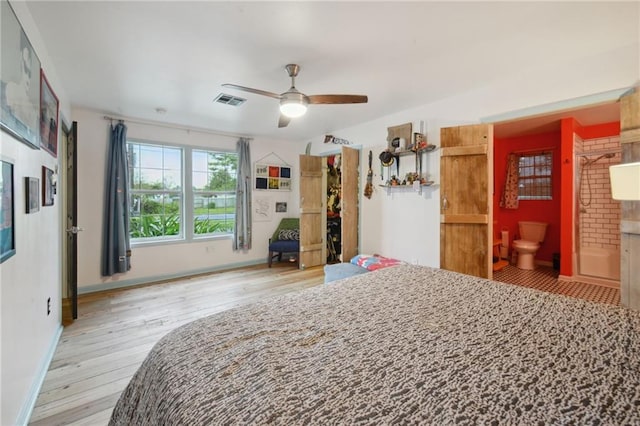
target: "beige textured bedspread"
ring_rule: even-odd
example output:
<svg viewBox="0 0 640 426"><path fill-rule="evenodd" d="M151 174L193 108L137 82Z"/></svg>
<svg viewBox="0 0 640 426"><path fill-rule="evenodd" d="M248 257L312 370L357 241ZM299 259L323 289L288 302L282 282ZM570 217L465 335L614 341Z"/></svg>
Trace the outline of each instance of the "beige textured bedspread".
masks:
<svg viewBox="0 0 640 426"><path fill-rule="evenodd" d="M407 265L389 268L217 314L180 327L163 338L151 352L122 395L111 418L112 425L235 424L546 424L640 424L640 313L606 305L597 304L426 267Z"/></svg>

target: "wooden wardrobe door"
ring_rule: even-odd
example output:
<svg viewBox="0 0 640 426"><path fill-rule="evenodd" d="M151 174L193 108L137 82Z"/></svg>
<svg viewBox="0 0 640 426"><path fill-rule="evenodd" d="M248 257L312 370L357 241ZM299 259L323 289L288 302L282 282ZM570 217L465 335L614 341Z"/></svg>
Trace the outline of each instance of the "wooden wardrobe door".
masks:
<svg viewBox="0 0 640 426"><path fill-rule="evenodd" d="M300 243L299 264L301 269L324 264L323 249L325 243L326 229L323 229L324 200L327 196L322 192L323 184L323 157L300 155Z"/></svg>

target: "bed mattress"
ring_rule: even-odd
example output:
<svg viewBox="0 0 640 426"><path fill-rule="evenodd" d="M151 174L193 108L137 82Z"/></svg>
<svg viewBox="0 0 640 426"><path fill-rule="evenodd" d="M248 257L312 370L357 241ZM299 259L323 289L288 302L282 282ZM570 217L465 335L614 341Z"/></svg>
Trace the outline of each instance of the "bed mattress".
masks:
<svg viewBox="0 0 640 426"><path fill-rule="evenodd" d="M428 267L403 265L384 269L231 310L196 321L172 331L156 344L121 396L111 418L111 425L208 424L640 424L640 312L568 298Z"/></svg>

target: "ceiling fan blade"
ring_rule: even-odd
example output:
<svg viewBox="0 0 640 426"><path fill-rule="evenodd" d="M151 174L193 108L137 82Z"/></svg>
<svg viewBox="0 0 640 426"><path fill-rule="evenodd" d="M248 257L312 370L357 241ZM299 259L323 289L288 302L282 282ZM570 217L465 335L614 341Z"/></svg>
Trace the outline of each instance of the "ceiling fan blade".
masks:
<svg viewBox="0 0 640 426"><path fill-rule="evenodd" d="M280 114L278 125L279 128L282 128L287 126L291 120L291 118L284 115L285 114Z"/></svg>
<svg viewBox="0 0 640 426"><path fill-rule="evenodd" d="M357 95L335 94L326 94L324 95L314 95L308 96L310 104L339 104L362 103L368 103L368 97L364 95Z"/></svg>
<svg viewBox="0 0 640 426"><path fill-rule="evenodd" d="M223 87L227 87L232 88L239 90L256 94L271 97L276 99L280 99L281 95L274 93L257 89L242 86L234 84L224 83L226 84L222 84Z"/></svg>

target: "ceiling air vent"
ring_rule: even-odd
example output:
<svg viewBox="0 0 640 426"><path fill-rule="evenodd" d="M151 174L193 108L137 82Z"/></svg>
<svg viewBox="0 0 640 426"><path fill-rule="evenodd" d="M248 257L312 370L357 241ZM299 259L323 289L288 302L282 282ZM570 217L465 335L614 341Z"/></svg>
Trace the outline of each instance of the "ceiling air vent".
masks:
<svg viewBox="0 0 640 426"><path fill-rule="evenodd" d="M246 102L246 99L241 98L226 94L222 93L221 93L214 99L214 103L215 102L232 106L239 106Z"/></svg>

